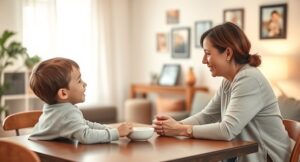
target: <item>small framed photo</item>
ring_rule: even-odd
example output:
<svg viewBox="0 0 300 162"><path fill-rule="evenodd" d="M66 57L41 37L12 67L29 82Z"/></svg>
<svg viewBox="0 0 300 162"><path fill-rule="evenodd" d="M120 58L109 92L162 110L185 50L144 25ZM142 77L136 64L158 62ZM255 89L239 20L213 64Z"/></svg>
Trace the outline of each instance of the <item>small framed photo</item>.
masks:
<svg viewBox="0 0 300 162"><path fill-rule="evenodd" d="M171 45L172 57L175 58L189 58L190 54L190 28L188 27L184 27L180 28L173 28L171 31Z"/></svg>
<svg viewBox="0 0 300 162"><path fill-rule="evenodd" d="M237 9L228 9L224 10L223 19L224 23L227 22L231 22L235 24L241 28L243 31L244 27L244 10L243 8L239 8Z"/></svg>
<svg viewBox="0 0 300 162"><path fill-rule="evenodd" d="M195 46L196 48L200 48L201 47L200 43L200 39L203 33L212 27L212 21L196 21L195 24Z"/></svg>
<svg viewBox="0 0 300 162"><path fill-rule="evenodd" d="M158 85L169 86L173 86L177 85L179 76L180 76L180 69L181 69L179 64L164 64L160 75L158 83L160 84Z"/></svg>
<svg viewBox="0 0 300 162"><path fill-rule="evenodd" d="M287 4L279 4L275 5L265 5L260 7L260 39L279 39L286 38L287 32Z"/></svg>
<svg viewBox="0 0 300 162"><path fill-rule="evenodd" d="M166 12L166 16L167 24L177 24L179 23L179 19L180 13L178 9L171 9L173 10L169 10Z"/></svg>
<svg viewBox="0 0 300 162"><path fill-rule="evenodd" d="M157 33L156 36L156 51L159 53L167 53L168 51L168 34L166 33Z"/></svg>

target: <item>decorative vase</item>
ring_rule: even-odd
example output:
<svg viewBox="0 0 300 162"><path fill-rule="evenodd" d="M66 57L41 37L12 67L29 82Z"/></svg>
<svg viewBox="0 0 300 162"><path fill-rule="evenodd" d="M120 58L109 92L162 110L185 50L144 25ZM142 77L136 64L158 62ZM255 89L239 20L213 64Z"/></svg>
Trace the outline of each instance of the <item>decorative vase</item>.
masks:
<svg viewBox="0 0 300 162"><path fill-rule="evenodd" d="M190 86L194 86L196 82L196 78L193 70L193 67L190 67L186 75L186 81L185 79L186 85Z"/></svg>

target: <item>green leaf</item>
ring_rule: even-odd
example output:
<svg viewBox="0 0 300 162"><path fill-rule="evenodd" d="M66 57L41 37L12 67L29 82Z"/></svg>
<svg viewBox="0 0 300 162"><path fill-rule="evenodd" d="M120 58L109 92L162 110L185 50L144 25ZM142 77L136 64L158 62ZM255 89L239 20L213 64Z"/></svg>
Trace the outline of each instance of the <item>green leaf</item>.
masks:
<svg viewBox="0 0 300 162"><path fill-rule="evenodd" d="M29 56L28 55L25 61L25 64L27 68L32 69L34 65L40 62L41 60L42 59L38 56L36 55L31 57Z"/></svg>
<svg viewBox="0 0 300 162"><path fill-rule="evenodd" d="M15 35L15 33L11 31L5 30L2 35L0 39L0 46L4 47L5 44L8 39L14 35Z"/></svg>

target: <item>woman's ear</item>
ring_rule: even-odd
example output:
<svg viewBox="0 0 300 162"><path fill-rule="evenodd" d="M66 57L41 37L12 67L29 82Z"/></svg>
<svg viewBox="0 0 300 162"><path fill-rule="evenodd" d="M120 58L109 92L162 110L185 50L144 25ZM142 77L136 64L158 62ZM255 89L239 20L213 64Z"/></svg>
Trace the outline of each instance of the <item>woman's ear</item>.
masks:
<svg viewBox="0 0 300 162"><path fill-rule="evenodd" d="M68 98L68 93L67 89L63 88L60 88L57 93L57 96L59 100L64 100Z"/></svg>
<svg viewBox="0 0 300 162"><path fill-rule="evenodd" d="M228 47L227 49L226 47L226 59L227 61L231 61L233 56L233 52L232 48Z"/></svg>

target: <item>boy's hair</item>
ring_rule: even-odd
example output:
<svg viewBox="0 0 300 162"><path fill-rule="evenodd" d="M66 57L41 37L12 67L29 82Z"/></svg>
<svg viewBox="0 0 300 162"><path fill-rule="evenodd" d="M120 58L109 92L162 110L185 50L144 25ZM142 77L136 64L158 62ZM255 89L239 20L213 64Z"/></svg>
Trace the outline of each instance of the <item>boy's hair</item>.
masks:
<svg viewBox="0 0 300 162"><path fill-rule="evenodd" d="M69 83L71 79L71 73L74 67L78 69L79 69L79 65L74 61L66 58L62 58L58 57L57 58L53 58L48 60L43 61L34 68L30 77L30 87L33 91L38 97L49 105L58 103L57 102L56 97L57 93L60 88L69 88Z"/></svg>

